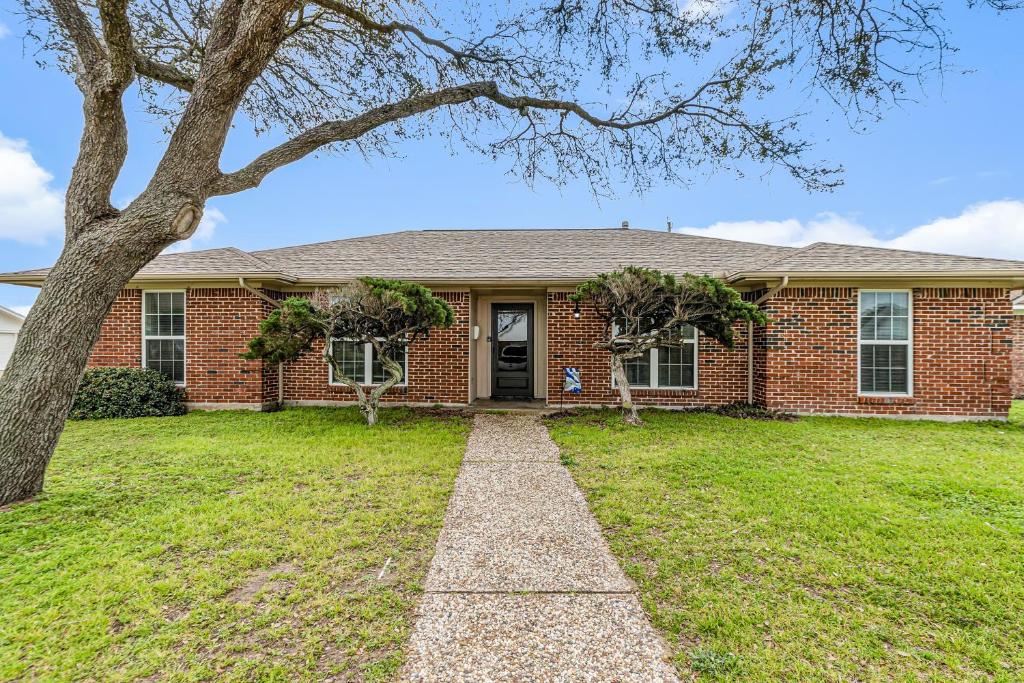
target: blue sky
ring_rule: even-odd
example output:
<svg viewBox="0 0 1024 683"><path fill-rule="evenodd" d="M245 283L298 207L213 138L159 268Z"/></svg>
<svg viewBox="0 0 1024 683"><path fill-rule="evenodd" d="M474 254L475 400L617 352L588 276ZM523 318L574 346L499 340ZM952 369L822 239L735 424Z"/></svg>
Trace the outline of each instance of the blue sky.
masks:
<svg viewBox="0 0 1024 683"><path fill-rule="evenodd" d="M531 189L506 173L507 166L465 151L452 156L442 140L428 138L399 146L400 157L365 161L359 156L322 156L279 170L254 191L211 201L204 230L184 247L196 249L230 245L250 249L333 239L392 230L426 228L615 226L627 218L634 227L664 229L666 217L688 232L786 244L822 240L1024 258L1024 135L1019 124L1024 106L1024 12L999 17L988 10L967 11L958 4L949 13L959 66L972 71L950 76L863 133L852 131L840 117L813 116L804 129L817 142L816 155L846 167L845 185L834 193L806 193L785 173L697 177L688 187L659 187L641 197L622 186L616 198L596 201L582 181L561 189L544 184ZM0 0L0 83L7 94L0 109L0 272L50 265L60 251L60 200L75 158L81 125L80 98L70 78L54 70L39 70L12 0ZM142 188L162 149L162 128L128 98L131 152L114 201L127 201ZM225 168L242 163L275 140L255 137L242 122L234 133L225 158ZM24 310L34 299L34 290L0 284L0 305Z"/></svg>

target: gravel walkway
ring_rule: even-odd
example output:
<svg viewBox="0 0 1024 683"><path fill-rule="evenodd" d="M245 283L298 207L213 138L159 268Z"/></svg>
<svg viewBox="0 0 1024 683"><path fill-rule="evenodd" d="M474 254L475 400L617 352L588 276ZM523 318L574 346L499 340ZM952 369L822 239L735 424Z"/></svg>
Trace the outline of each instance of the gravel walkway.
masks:
<svg viewBox="0 0 1024 683"><path fill-rule="evenodd" d="M420 605L402 681L677 681L664 644L648 622L631 583L614 560L582 494L558 459L558 449L537 417L526 415L478 414L425 584L426 594Z"/></svg>

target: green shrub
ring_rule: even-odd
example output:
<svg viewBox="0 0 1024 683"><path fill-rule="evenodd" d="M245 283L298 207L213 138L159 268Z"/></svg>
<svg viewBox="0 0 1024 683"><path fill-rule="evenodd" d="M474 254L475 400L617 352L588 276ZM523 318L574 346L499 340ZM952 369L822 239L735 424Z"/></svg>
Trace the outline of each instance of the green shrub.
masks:
<svg viewBox="0 0 1024 683"><path fill-rule="evenodd" d="M153 370L137 368L98 368L87 370L75 398L70 415L71 419L125 418L181 415L185 413L184 392L167 377Z"/></svg>

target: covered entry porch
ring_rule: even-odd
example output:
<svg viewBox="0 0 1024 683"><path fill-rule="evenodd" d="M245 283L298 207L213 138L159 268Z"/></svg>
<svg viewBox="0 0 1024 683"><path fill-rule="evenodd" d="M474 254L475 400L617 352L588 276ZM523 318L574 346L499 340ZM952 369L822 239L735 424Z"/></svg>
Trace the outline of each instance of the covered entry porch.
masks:
<svg viewBox="0 0 1024 683"><path fill-rule="evenodd" d="M483 289L471 291L470 400L474 405L494 403L495 407L511 408L518 404L530 408L544 405L547 397L547 290L543 288L525 289Z"/></svg>

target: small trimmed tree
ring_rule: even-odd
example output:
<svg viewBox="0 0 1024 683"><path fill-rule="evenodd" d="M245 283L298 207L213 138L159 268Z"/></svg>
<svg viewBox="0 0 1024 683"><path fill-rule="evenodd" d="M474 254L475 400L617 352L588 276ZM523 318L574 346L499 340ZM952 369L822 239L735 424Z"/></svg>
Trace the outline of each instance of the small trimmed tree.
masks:
<svg viewBox="0 0 1024 683"><path fill-rule="evenodd" d="M370 426L375 425L380 400L392 387L402 381L404 374L403 366L397 359L408 345L428 334L431 327L450 328L455 318L449 305L421 285L403 281L364 277L349 285L333 291L319 291L311 298L288 298L261 323L259 335L251 341L245 357L275 363L293 360L310 350L315 340L324 340L323 359L333 370L333 378L354 390L361 411ZM383 382L372 387L364 387L359 378L347 375L343 366L332 352L331 339L371 344L387 375Z"/></svg>
<svg viewBox="0 0 1024 683"><path fill-rule="evenodd" d="M685 274L680 278L652 269L631 266L609 273L604 273L579 285L570 299L577 303L590 301L605 324L601 340L594 347L610 352L614 377L621 398L624 420L633 425L642 424L633 401L625 367L626 361L643 355L656 347L680 345L680 329L685 325L691 325L704 334L732 349L733 345L733 324L738 321L751 321L762 325L768 320L756 305L743 301L739 293L717 278Z"/></svg>

